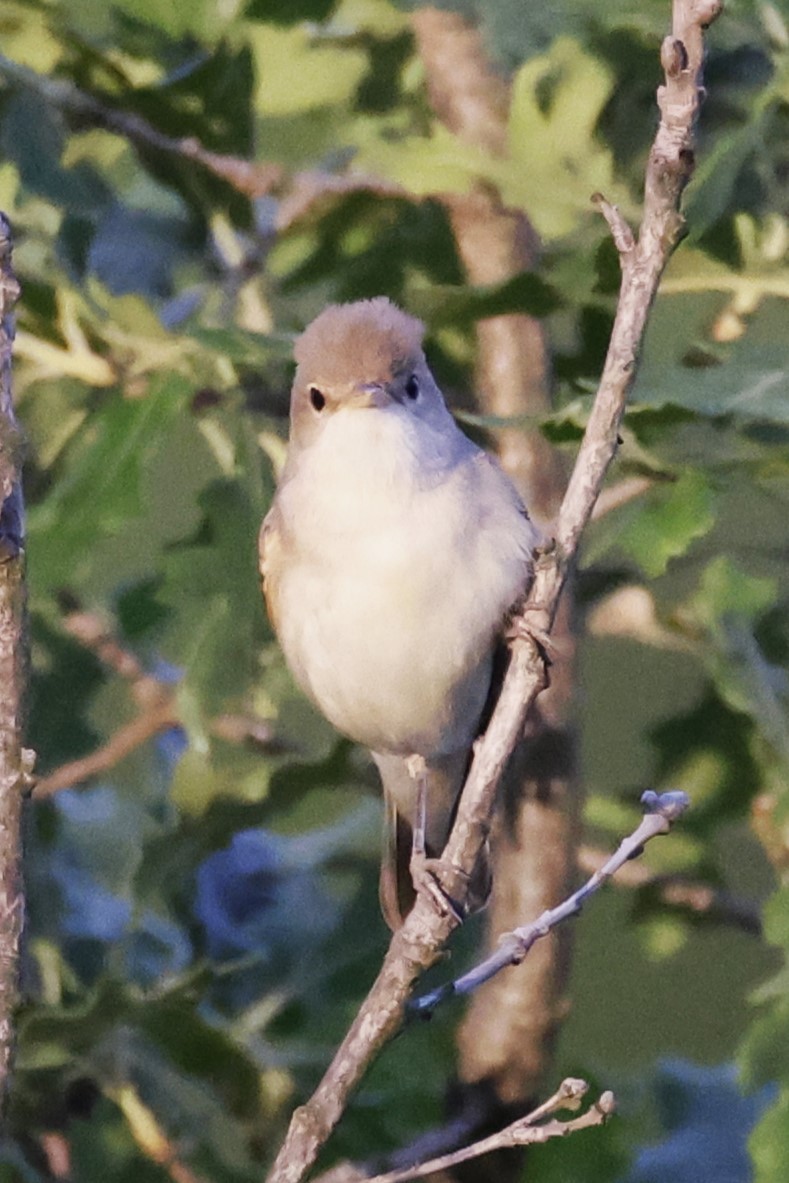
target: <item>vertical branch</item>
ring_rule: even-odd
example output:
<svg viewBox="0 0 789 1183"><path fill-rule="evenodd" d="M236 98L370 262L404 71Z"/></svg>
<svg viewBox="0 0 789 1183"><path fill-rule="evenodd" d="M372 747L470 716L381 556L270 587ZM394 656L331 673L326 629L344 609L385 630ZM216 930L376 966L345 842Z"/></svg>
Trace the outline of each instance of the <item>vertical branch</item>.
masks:
<svg viewBox="0 0 789 1183"><path fill-rule="evenodd" d="M13 306L20 290L12 268L12 244L10 227L4 215L0 214L0 495L3 501L0 510L0 1102L5 1100L9 1086L14 1044L14 1011L18 998L19 947L23 922L24 904L21 871L21 826L22 796L32 773L31 754L22 747L22 729L27 670L25 638L25 603L22 494L21 489L21 441L12 403L12 353L14 334Z"/></svg>

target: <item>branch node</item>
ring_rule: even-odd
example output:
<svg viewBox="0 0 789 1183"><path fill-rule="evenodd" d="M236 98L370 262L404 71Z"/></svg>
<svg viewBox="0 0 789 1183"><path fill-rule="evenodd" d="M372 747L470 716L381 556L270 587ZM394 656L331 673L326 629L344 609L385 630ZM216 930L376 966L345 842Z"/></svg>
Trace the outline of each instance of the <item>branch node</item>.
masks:
<svg viewBox="0 0 789 1183"><path fill-rule="evenodd" d="M573 1078L567 1077L560 1085L558 1091L558 1096L564 1107L574 1109L579 1108L582 1101L589 1089L589 1083L580 1078Z"/></svg>
<svg viewBox="0 0 789 1183"><path fill-rule="evenodd" d="M595 1108L607 1119L616 1113L616 1100L614 1094L611 1090L605 1090L595 1104Z"/></svg>
<svg viewBox="0 0 789 1183"><path fill-rule="evenodd" d="M699 27L704 31L714 22L723 10L723 0L699 0L696 11L696 19L699 23Z"/></svg>
<svg viewBox="0 0 789 1183"><path fill-rule="evenodd" d="M688 67L689 61L686 47L682 41L671 36L666 36L661 46L660 57L661 65L667 76L671 78L678 77L680 73Z"/></svg>
<svg viewBox="0 0 789 1183"><path fill-rule="evenodd" d="M647 790L642 794L641 801L647 813L661 815L668 823L673 823L689 808L690 799L687 793L681 790L672 790L657 794L654 790Z"/></svg>
<svg viewBox="0 0 789 1183"><path fill-rule="evenodd" d="M593 195L591 200L597 205L608 224L615 246L619 254L622 263L631 256L635 248L635 239L631 228L617 206L608 202L604 195L598 192Z"/></svg>

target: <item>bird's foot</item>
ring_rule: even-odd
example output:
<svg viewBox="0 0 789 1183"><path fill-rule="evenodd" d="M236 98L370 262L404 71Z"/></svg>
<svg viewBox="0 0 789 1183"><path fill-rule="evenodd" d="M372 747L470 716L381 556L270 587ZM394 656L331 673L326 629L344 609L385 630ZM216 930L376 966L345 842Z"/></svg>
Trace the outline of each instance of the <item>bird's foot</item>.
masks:
<svg viewBox="0 0 789 1183"><path fill-rule="evenodd" d="M418 895L425 895L440 916L452 915L458 923L462 923L467 914L467 909L458 901L466 898L468 885L467 876L456 867L443 859L429 857L417 852L413 852L410 863L410 871L414 888Z"/></svg>
<svg viewBox="0 0 789 1183"><path fill-rule="evenodd" d="M510 642L517 640L528 640L535 644L549 662L561 656L561 649L555 642L548 631L537 626L523 616L517 616L505 631L505 639Z"/></svg>

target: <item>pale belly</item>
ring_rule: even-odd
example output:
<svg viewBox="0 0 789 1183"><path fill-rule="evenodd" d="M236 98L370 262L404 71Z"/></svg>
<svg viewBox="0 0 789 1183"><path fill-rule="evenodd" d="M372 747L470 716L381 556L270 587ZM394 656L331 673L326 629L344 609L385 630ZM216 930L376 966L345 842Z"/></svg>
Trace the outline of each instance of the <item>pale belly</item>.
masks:
<svg viewBox="0 0 789 1183"><path fill-rule="evenodd" d="M465 524L448 522L438 513L433 524L398 523L330 550L319 559L294 565L282 579L282 605L299 604L298 613L285 612L280 631L287 659L300 685L337 729L376 751L435 756L456 751L473 740L488 691L493 645L506 611L524 584L524 559L503 564L489 556Z"/></svg>
<svg viewBox="0 0 789 1183"><path fill-rule="evenodd" d="M434 572L358 572L353 579L336 571L295 570L283 585L283 596L291 594L307 609L299 623L283 629L282 641L288 661L302 687L337 729L374 750L431 756L455 751L472 740L488 689L493 626L490 621L482 623L466 595L455 600L452 586Z"/></svg>
<svg viewBox="0 0 789 1183"><path fill-rule="evenodd" d="M396 417L364 414L335 419L336 435L310 453L309 482L301 482L299 473L279 492L281 511L290 525L289 551L278 577L278 632L289 665L302 688L337 729L376 752L431 757L455 752L472 742L488 692L493 648L506 613L527 583L534 532L505 477L465 440L458 449L459 461L438 480L426 486L422 461L404 443Z"/></svg>

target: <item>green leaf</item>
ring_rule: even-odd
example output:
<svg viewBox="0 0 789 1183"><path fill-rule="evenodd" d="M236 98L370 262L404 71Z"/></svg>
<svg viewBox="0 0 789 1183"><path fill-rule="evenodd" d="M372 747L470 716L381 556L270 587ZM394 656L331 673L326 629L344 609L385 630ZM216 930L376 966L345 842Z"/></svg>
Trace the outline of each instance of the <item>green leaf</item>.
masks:
<svg viewBox="0 0 789 1183"><path fill-rule="evenodd" d="M751 1023L745 1045L739 1056L746 1088L754 1088L773 1081L789 1079L789 1000L783 997Z"/></svg>
<svg viewBox="0 0 789 1183"><path fill-rule="evenodd" d="M708 478L699 470L689 470L667 488L663 486L649 494L645 505L619 536L619 546L637 562L648 577L655 578L665 572L670 560L686 553L693 541L709 532L715 521L714 505L715 497Z"/></svg>
<svg viewBox="0 0 789 1183"><path fill-rule="evenodd" d="M479 177L498 177L503 167L478 148L467 144L440 124L433 126L428 135L398 134L396 128L383 136L377 122L360 120L356 126L359 148L353 162L360 171L385 178L417 196L426 197L443 193L468 193Z"/></svg>
<svg viewBox="0 0 789 1183"><path fill-rule="evenodd" d="M597 136L598 126L614 82L602 60L586 52L577 41L560 36L545 55L526 62L514 79L509 127L510 166L502 178L502 194L507 202L527 210L538 230L548 238L567 234L593 215L592 194L603 191L610 200L628 205L628 197L616 180L612 153Z"/></svg>
<svg viewBox="0 0 789 1183"><path fill-rule="evenodd" d="M776 890L765 905L763 916L764 930L766 939L777 946L781 947L789 953L789 884Z"/></svg>
<svg viewBox="0 0 789 1183"><path fill-rule="evenodd" d="M724 297L714 289L703 293L663 296L656 304L645 344L644 357L637 384L637 397L651 406L669 402L701 414L714 416L731 415L740 420L764 421L785 426L789 423L789 399L786 395L786 357L785 334L787 302L779 297L764 298L744 325L744 334L728 345L715 345L712 351L704 339L710 323L724 306ZM702 340L707 364L696 365L694 350Z"/></svg>
<svg viewBox="0 0 789 1183"><path fill-rule="evenodd" d="M415 314L425 319L433 326L470 324L479 319L514 312L525 312L536 317L544 317L560 308L563 302L557 291L537 274L532 272L523 272L502 284L483 286L434 285L429 287L416 283L407 286L407 304Z"/></svg>
<svg viewBox="0 0 789 1183"><path fill-rule="evenodd" d="M752 797L761 788L761 771L752 747L752 724L746 716L732 709L713 686L709 686L700 701L688 711L663 720L652 728L649 737L656 751L657 784L670 787L681 786L691 797L694 807L683 824L693 830L705 831L711 823L720 824L724 819L746 815Z"/></svg>
<svg viewBox="0 0 789 1183"><path fill-rule="evenodd" d="M730 209L734 193L744 167L750 156L757 150L763 133L761 125L765 120L763 115L761 119L720 137L712 150L703 154L688 189L686 215L692 241L696 241Z"/></svg>
<svg viewBox="0 0 789 1183"><path fill-rule="evenodd" d="M145 468L160 447L168 427L183 409L191 393L190 385L179 374L157 373L145 398L124 398L117 394L107 394L105 404L86 424L68 451L65 469L49 497L31 510L29 522L30 549L37 565L39 586L78 586L90 568L98 542L119 533L130 519L142 514L142 481Z"/></svg>
<svg viewBox="0 0 789 1183"><path fill-rule="evenodd" d="M778 593L778 587L775 579L751 574L742 570L727 556L722 555L705 566L700 580L698 590L688 605L695 616L708 627L713 626L723 618L735 616L752 624L775 604Z"/></svg>
<svg viewBox="0 0 789 1183"><path fill-rule="evenodd" d="M188 326L186 331L205 348L235 362L258 366L268 357L291 359L295 334L283 333L264 334L241 329L236 326L229 328L210 328L199 325Z"/></svg>

